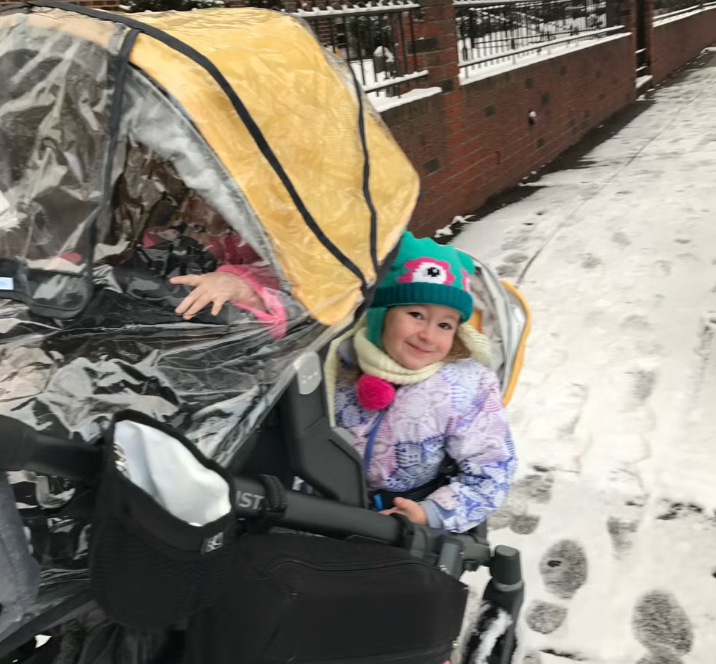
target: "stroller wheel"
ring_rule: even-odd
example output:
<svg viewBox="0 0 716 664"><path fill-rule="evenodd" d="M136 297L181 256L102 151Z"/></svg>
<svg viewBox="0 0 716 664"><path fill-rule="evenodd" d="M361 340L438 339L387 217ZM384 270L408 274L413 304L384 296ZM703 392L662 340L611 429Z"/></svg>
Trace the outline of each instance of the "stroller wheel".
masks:
<svg viewBox="0 0 716 664"><path fill-rule="evenodd" d="M0 664L52 664L59 653L59 639L50 639L41 645L38 645L38 640L33 638L0 660Z"/></svg>
<svg viewBox="0 0 716 664"><path fill-rule="evenodd" d="M480 612L478 619L468 643L462 664L509 664L512 660L516 645L515 626L511 618L506 611L493 605L485 603Z"/></svg>

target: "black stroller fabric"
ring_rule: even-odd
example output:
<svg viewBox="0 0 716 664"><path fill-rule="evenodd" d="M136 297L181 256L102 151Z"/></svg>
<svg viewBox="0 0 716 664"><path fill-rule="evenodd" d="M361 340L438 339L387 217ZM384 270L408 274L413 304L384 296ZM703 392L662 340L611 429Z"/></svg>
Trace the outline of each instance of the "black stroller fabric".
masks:
<svg viewBox="0 0 716 664"><path fill-rule="evenodd" d="M404 664L441 664L449 659L453 644L459 635L468 589L457 580L395 548L297 535L269 534L241 536L235 546L228 591L217 605L199 614L190 622L184 664L263 664L289 662L332 664L379 664L393 662Z"/></svg>
<svg viewBox="0 0 716 664"><path fill-rule="evenodd" d="M125 412L118 416L109 430L105 450L105 464L98 494L90 552L92 588L97 601L111 619L123 625L144 629L156 629L175 625L201 609L211 606L223 592L229 569L235 526L235 517L232 505L233 489L230 477L222 467L206 458L184 437L141 414ZM136 483L127 468L131 467L127 445L123 449L116 436L117 424L128 420L168 435L176 445L183 446L197 465L214 472L224 483L229 512L207 523L189 523L176 515ZM185 491L191 488L182 486L177 490ZM173 460L167 455L167 466Z"/></svg>
<svg viewBox="0 0 716 664"><path fill-rule="evenodd" d="M172 285L169 280L173 277L191 274L203 274L215 271L218 267L217 262L210 252L190 237L181 237L171 241L166 241L149 248L139 248L129 260L113 269L112 275L124 293L128 296L163 309L172 315L171 322L176 322L175 309L191 291L190 287L179 285ZM193 319L199 323L213 325L231 325L249 317L245 313L230 305L224 305L218 317L210 314L210 307L206 307ZM266 332L263 336L266 343L270 343L270 335Z"/></svg>

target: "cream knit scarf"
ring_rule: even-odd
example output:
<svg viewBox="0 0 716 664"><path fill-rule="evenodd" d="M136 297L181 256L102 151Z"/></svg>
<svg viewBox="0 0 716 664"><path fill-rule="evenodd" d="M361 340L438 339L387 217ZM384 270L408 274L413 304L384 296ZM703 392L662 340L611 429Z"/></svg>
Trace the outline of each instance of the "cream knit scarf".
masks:
<svg viewBox="0 0 716 664"><path fill-rule="evenodd" d="M330 346L324 369L328 411L331 424L335 424L334 400L339 364L338 348L347 339L353 337L356 356L360 370L365 374L375 376L395 385L406 385L419 383L431 377L447 364L446 362L435 363L418 370L407 369L398 363L367 339L365 322L361 322L352 330L333 341ZM491 361L491 345L489 339L467 324L462 324L458 329L457 334L470 353L471 357L489 368Z"/></svg>

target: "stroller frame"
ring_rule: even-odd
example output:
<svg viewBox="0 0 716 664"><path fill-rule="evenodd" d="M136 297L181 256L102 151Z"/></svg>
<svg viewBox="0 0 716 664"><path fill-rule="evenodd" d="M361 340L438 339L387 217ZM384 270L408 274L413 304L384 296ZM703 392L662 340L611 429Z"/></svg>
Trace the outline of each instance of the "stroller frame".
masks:
<svg viewBox="0 0 716 664"><path fill-rule="evenodd" d="M276 406L256 432L244 445L230 467L235 487L236 516L248 524L285 527L325 536L356 541L368 541L406 549L415 557L458 579L465 572L487 567L492 576L483 593L483 601L509 615L510 625L493 650L488 660L488 664L510 664L516 646L515 629L524 597L524 590L519 551L507 546L489 547L485 524L469 533L457 534L388 517L369 510L362 461L343 431L329 425L318 353L307 353L295 364L296 374ZM3 442L0 452L0 469L5 471L27 469L93 484L97 481L102 456L99 448L47 436L11 418L0 416L0 432ZM28 652L22 649L37 636L92 609L94 605L89 588L85 586L74 596L20 625L0 642L0 663L41 664L43 648ZM323 498L289 488L297 475L320 492ZM466 662L480 646L480 632L474 630L468 640Z"/></svg>

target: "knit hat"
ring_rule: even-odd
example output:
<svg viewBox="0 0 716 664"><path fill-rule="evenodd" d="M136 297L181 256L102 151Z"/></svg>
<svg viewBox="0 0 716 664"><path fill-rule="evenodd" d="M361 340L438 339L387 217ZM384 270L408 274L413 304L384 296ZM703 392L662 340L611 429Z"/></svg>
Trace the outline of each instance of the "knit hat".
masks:
<svg viewBox="0 0 716 664"><path fill-rule="evenodd" d="M374 299L366 314L367 336L369 341L380 348L385 314L389 307L414 304L435 304L451 307L460 313L462 323L468 321L473 311L473 301L468 283L474 267L470 258L450 246L438 244L430 238L416 239L410 231L403 234L398 254L385 277L376 289Z"/></svg>

